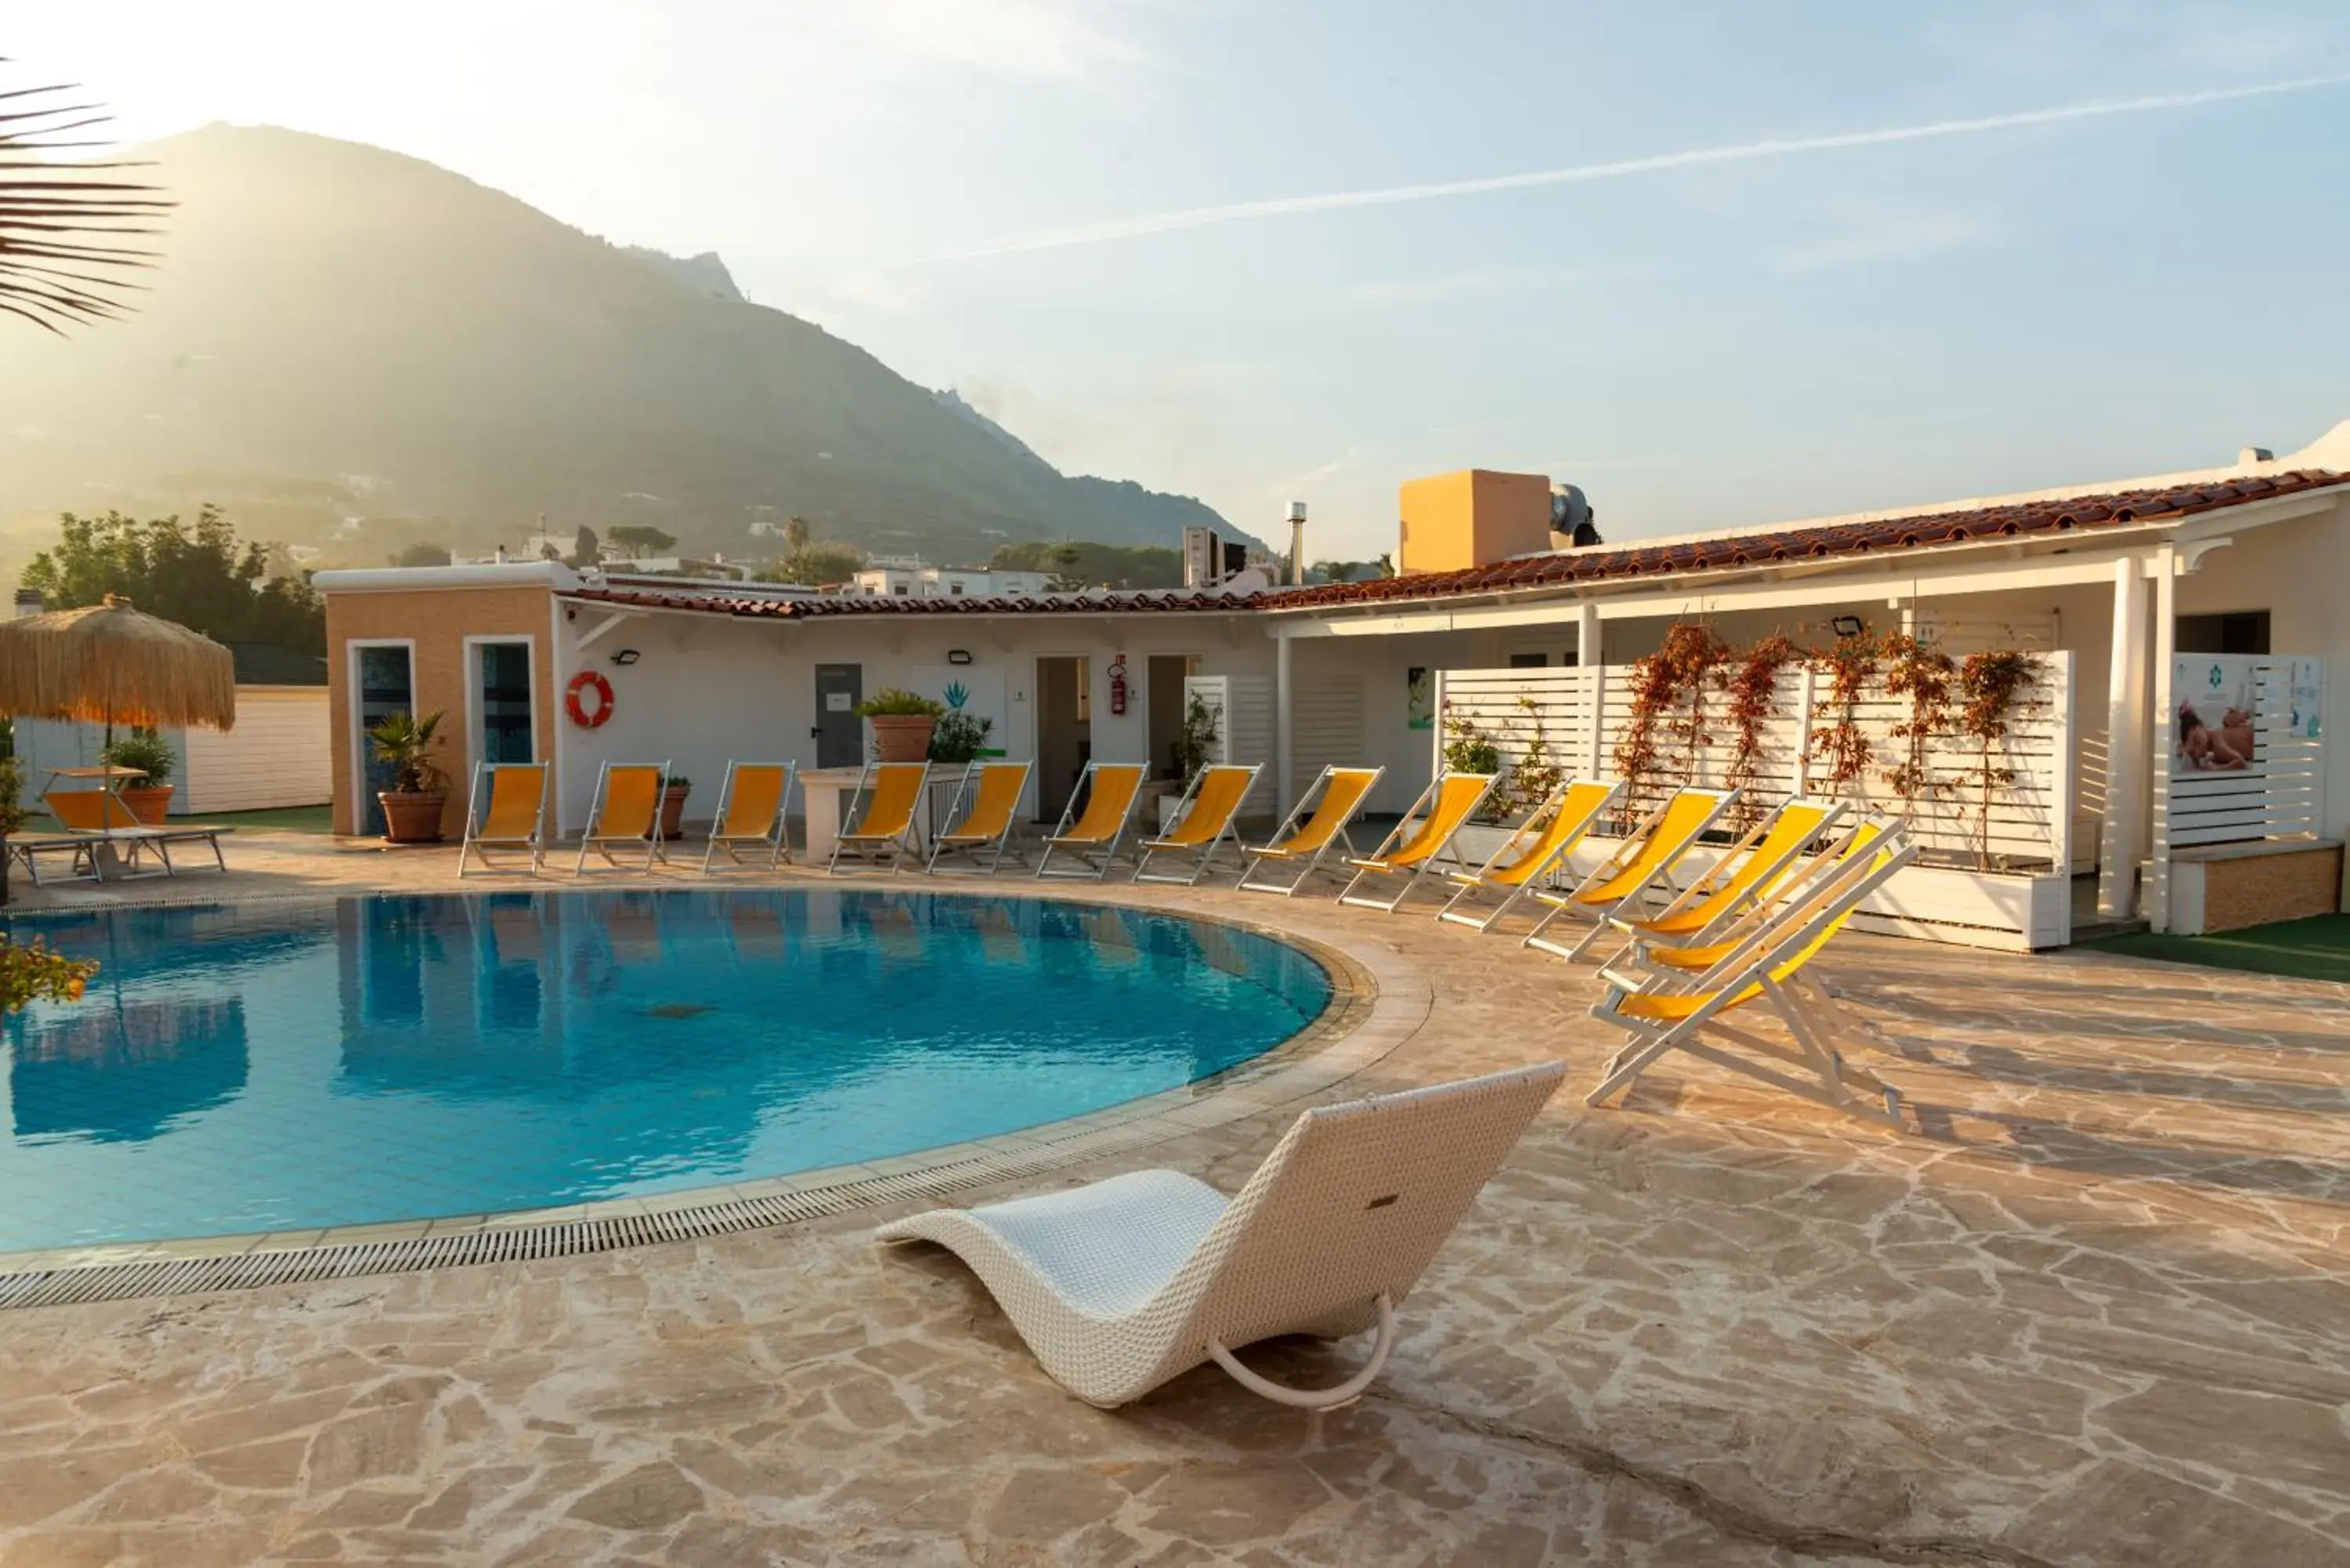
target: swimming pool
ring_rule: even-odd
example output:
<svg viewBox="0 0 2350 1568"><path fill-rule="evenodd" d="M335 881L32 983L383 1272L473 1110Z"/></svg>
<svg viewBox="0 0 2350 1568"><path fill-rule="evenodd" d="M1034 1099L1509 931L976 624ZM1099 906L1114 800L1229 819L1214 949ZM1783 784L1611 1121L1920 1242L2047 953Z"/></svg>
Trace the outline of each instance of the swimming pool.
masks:
<svg viewBox="0 0 2350 1568"><path fill-rule="evenodd" d="M1334 993L1328 974L1305 952L1246 930L1156 912L1055 900L861 889L794 888L390 896L19 917L9 929L103 965L79 1004L36 1004L7 1024L0 1166L0 1251L411 1220L658 1194L897 1156L1068 1117L1186 1084L1262 1054L1313 1022Z"/></svg>

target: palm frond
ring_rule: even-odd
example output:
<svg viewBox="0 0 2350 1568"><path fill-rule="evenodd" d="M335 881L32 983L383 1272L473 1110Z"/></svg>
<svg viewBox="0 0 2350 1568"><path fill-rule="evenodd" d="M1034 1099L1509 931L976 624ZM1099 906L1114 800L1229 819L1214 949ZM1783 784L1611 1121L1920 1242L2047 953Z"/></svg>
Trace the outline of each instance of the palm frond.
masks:
<svg viewBox="0 0 2350 1568"><path fill-rule="evenodd" d="M142 287L127 275L152 265L158 254L145 243L161 232L161 220L175 205L151 183L116 177L118 171L146 167L136 162L77 159L69 155L107 142L73 139L73 134L107 122L99 106L75 99L72 87L52 86L0 90L0 315L14 316L61 335L67 327L118 317L132 307L127 296Z"/></svg>

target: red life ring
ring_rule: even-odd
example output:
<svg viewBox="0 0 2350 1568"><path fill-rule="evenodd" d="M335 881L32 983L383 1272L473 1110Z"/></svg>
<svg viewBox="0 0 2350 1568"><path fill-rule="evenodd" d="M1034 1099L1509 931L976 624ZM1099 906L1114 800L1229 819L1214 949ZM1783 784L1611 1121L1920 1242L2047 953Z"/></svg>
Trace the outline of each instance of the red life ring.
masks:
<svg viewBox="0 0 2350 1568"><path fill-rule="evenodd" d="M575 675L568 686L566 698L567 711L572 723L589 730L600 727L611 717L615 700L612 686L599 672L593 670L584 670ZM582 692L591 689L596 692L598 700L595 711L591 713L584 708L581 699Z"/></svg>

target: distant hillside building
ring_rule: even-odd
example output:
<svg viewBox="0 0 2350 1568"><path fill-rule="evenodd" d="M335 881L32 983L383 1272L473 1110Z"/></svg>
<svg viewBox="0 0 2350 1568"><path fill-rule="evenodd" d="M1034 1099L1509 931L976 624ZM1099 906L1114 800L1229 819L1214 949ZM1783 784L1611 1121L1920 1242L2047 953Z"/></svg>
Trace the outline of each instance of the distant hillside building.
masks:
<svg viewBox="0 0 2350 1568"><path fill-rule="evenodd" d="M1032 596L1047 592L1053 575L1038 570L924 566L917 563L877 562L856 573L849 591L859 595L897 597L998 597Z"/></svg>

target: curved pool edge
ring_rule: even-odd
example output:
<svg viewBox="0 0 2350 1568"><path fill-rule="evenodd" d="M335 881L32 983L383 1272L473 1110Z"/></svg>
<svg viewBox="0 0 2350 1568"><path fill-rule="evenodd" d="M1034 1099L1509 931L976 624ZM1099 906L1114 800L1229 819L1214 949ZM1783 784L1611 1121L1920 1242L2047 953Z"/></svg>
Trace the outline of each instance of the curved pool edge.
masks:
<svg viewBox="0 0 2350 1568"><path fill-rule="evenodd" d="M923 1199L947 1199L960 1192L1060 1170L1189 1136L1324 1094L1388 1055L1425 1022L1433 996L1426 979L1388 947L1305 934L1271 922L1188 906L1180 915L1274 938L1314 958L1330 977L1332 998L1316 1020L1271 1050L1214 1075L1077 1116L889 1158L644 1197L420 1220L0 1253L0 1310L204 1293L583 1253L744 1232ZM1129 904L1107 888L994 890L1079 904Z"/></svg>

